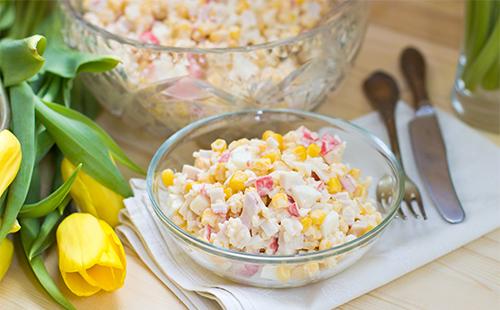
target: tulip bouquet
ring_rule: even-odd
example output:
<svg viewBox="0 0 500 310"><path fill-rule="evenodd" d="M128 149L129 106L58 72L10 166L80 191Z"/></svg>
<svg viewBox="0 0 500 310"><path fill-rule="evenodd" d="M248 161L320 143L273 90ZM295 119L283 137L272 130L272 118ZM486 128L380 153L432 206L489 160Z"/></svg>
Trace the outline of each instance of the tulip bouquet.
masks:
<svg viewBox="0 0 500 310"><path fill-rule="evenodd" d="M115 164L119 163L136 172L143 174L143 170L131 161L107 133L93 121L95 103L76 78L80 73L97 74L115 67L120 61L114 57L93 55L74 51L65 46L59 34L59 20L49 1L1 1L0 6L0 80L5 88L10 104L11 116L9 129L0 130L0 281L7 270L13 255L13 240L19 243L26 260L39 282L51 297L64 308L70 309L74 308L62 293L48 273L44 264L44 253L57 241L60 272L66 286L76 295L87 296L102 290L111 291L122 286L125 278L126 261L123 248L112 227L118 223L118 212L122 205L123 198L131 195L131 190ZM68 207L72 201L76 204L77 212ZM52 173L44 176L47 166Z"/></svg>

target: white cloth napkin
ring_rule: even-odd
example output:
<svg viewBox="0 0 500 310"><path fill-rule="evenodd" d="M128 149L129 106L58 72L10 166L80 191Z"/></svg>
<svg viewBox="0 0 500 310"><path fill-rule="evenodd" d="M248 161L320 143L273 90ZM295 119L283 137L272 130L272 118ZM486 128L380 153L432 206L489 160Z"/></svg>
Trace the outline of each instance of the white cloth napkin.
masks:
<svg viewBox="0 0 500 310"><path fill-rule="evenodd" d="M331 309L387 283L495 229L500 227L500 149L478 133L447 113L439 111L439 117L447 147L453 181L466 213L466 221L456 225L448 224L442 220L425 191L415 166L410 144L407 126L414 113L405 103L398 105L397 114L398 130L406 171L421 189L429 220L425 221L412 219L405 221L395 219L382 237L364 257L349 269L327 280L300 288L282 289L268 289L249 287L225 280L200 267L178 248L154 215L145 192L145 181L137 179L130 180L135 196L124 201L126 206L121 215L121 225L116 229L121 237L141 258L156 276L180 298L188 308L204 309L213 307L214 303L205 297L211 298L227 309ZM378 114L372 113L354 121L387 142L387 135Z"/></svg>

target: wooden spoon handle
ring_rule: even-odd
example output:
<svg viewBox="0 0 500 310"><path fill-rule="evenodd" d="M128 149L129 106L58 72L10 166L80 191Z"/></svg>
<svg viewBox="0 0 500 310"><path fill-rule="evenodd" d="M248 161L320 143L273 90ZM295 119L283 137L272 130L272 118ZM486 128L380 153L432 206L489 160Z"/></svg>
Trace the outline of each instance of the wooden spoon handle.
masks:
<svg viewBox="0 0 500 310"><path fill-rule="evenodd" d="M423 56L417 49L412 47L408 47L402 52L401 57L401 68L404 76L409 86L413 96L415 107L417 110L422 107L430 105L429 98L426 88L425 82L426 76L426 68L425 61Z"/></svg>

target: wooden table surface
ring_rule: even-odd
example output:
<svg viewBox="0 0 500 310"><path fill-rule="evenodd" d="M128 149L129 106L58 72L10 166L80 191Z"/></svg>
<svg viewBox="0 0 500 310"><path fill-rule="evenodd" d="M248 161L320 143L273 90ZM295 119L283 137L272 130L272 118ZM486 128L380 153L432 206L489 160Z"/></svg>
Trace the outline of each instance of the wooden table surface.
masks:
<svg viewBox="0 0 500 310"><path fill-rule="evenodd" d="M361 81L376 69L381 68L395 75L399 80L403 98L410 102L410 95L398 69L398 54L406 45L414 45L424 52L428 60L429 91L433 102L441 108L451 112L450 95L463 28L463 3L459 1L374 1L372 7L371 21L364 44L355 65L342 88L318 109L320 113L351 119L372 111L360 90ZM350 302L340 307L346 309L389 309L393 308L446 309L500 309L500 228L477 240L388 284ZM113 293L100 293L89 298L80 298L73 295L65 288L57 272L57 257L53 250L47 258L47 265L63 292L79 309L183 309L181 302L150 272L132 252L128 251L128 272L125 287ZM0 309L52 309L57 307L45 294L23 262L19 260L21 249L17 248L13 264L0 285ZM145 166L161 141L153 139L143 133L131 132L126 126L107 114L103 114L99 121L119 142L135 161ZM500 144L500 136L488 135L491 139Z"/></svg>

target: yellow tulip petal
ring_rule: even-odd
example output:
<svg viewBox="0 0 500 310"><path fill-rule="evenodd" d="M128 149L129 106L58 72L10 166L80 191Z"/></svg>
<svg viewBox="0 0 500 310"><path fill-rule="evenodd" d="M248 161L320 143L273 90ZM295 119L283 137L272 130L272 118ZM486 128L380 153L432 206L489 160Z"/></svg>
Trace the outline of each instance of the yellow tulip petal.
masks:
<svg viewBox="0 0 500 310"><path fill-rule="evenodd" d="M98 214L98 217L106 222L113 227L118 225L118 217L119 211L124 207L123 201L123 197L104 186L99 183L89 176L84 174L83 178L85 182L90 193L92 193L93 204Z"/></svg>
<svg viewBox="0 0 500 310"><path fill-rule="evenodd" d="M76 213L65 218L59 226L56 234L59 251L59 265L61 272L78 272L82 270L87 269L98 263L104 251L106 250L108 241L105 234L102 229L98 219L89 214L83 213Z"/></svg>
<svg viewBox="0 0 500 310"><path fill-rule="evenodd" d="M88 283L80 273L76 272L61 272L62 277L66 285L75 295L80 296L89 296L94 294L101 290L100 288L92 285Z"/></svg>
<svg viewBox="0 0 500 310"><path fill-rule="evenodd" d="M84 172L80 170L71 188L70 194L80 211L89 213L97 217L98 216L97 211L94 206L92 200L91 195L88 190L82 177ZM64 158L61 164L61 172L63 180L66 181L71 175L76 168L68 159Z"/></svg>
<svg viewBox="0 0 500 310"><path fill-rule="evenodd" d="M120 240L113 229L103 221L100 221L101 227L102 227L104 232L107 236L110 242L110 243L114 249L114 251L119 257L122 263L123 268L126 268L126 263L125 252L122 244Z"/></svg>
<svg viewBox="0 0 500 310"><path fill-rule="evenodd" d="M1 281L5 274L7 272L12 261L14 248L11 240L7 238L4 239L4 240L0 242L0 281Z"/></svg>
<svg viewBox="0 0 500 310"><path fill-rule="evenodd" d="M2 130L0 133L0 197L12 182L15 178L19 169L22 159L21 146L17 138L8 130Z"/></svg>
<svg viewBox="0 0 500 310"><path fill-rule="evenodd" d="M101 226L108 237L110 247L113 249L113 253L114 253L120 258L122 268L118 269L115 269L115 273L117 282L117 287L121 287L123 285L126 275L126 265L127 267L125 252L122 244L120 240L112 228L103 221L100 221Z"/></svg>
<svg viewBox="0 0 500 310"><path fill-rule="evenodd" d="M121 280L122 271L121 269L104 266L99 265L95 265L95 266L85 271L87 275L85 278L88 282L94 285L98 285L101 288L106 291L112 291L119 288L124 284Z"/></svg>
<svg viewBox="0 0 500 310"><path fill-rule="evenodd" d="M21 227L17 219L16 219L10 231L8 232L10 233L14 233L20 230Z"/></svg>
<svg viewBox="0 0 500 310"><path fill-rule="evenodd" d="M80 210L91 214L105 221L114 227L118 224L118 213L123 207L123 197L104 186L83 171L80 171L76 180L71 189L71 195ZM75 167L69 160L64 159L61 167L63 179L66 180L71 174L74 171Z"/></svg>

